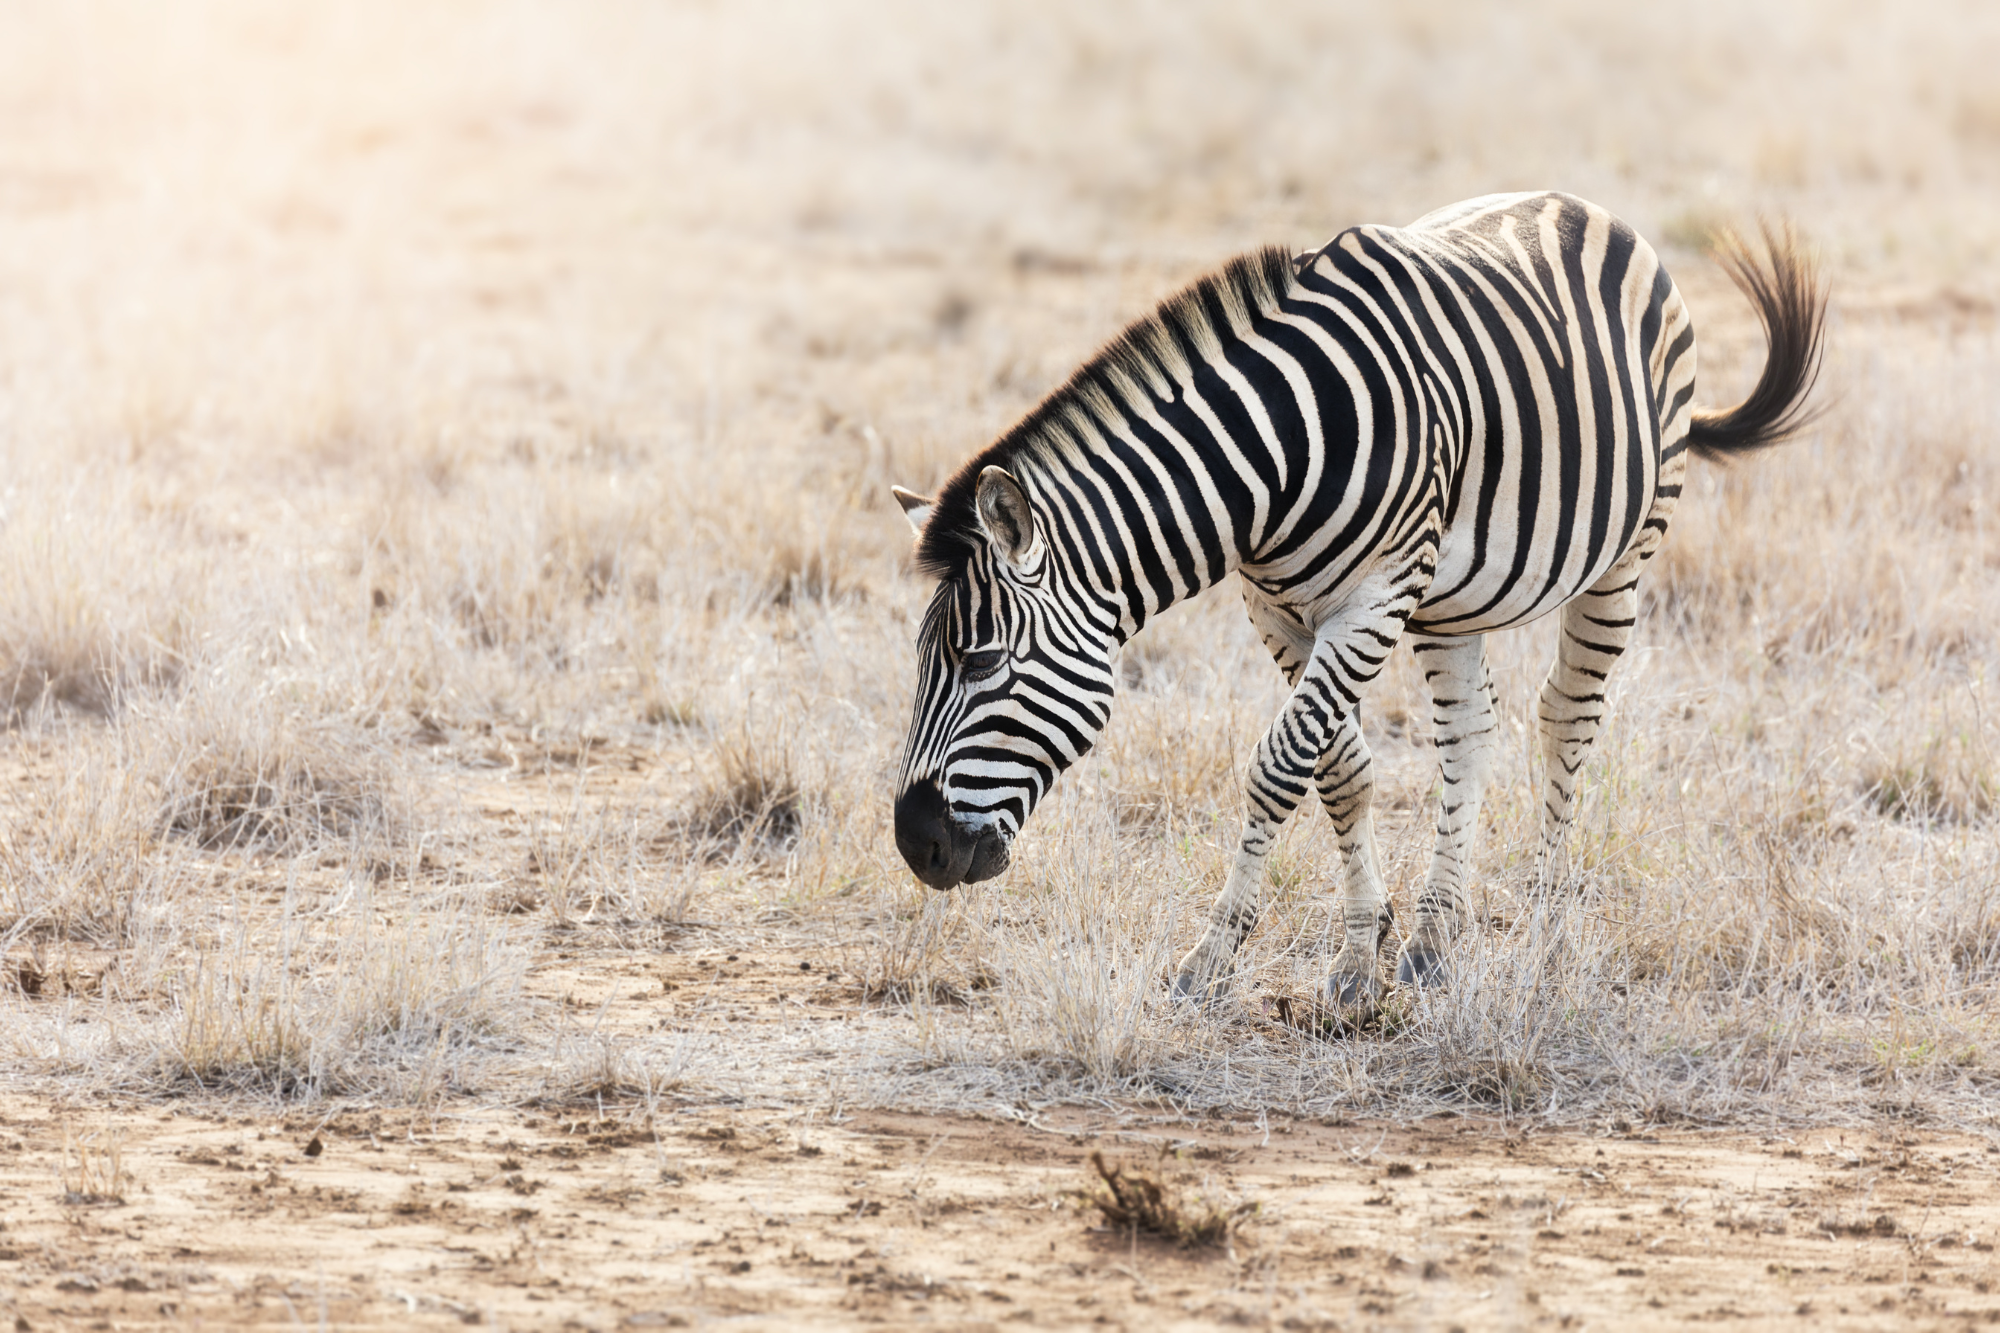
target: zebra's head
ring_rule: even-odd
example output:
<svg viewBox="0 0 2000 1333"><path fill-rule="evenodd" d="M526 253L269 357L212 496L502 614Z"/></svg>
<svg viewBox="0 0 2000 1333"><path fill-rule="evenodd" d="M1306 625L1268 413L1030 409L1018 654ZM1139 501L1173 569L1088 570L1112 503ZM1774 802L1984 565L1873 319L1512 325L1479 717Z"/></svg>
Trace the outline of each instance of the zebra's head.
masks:
<svg viewBox="0 0 2000 1333"><path fill-rule="evenodd" d="M919 561L941 577L919 632L917 686L894 810L897 846L919 880L937 890L992 878L1008 868L1012 841L1057 774L1088 750L1109 717L1116 627L1093 617L1052 552L1049 535L1021 483L1003 467L989 466L953 479L935 502L897 488L896 494L919 537Z"/></svg>

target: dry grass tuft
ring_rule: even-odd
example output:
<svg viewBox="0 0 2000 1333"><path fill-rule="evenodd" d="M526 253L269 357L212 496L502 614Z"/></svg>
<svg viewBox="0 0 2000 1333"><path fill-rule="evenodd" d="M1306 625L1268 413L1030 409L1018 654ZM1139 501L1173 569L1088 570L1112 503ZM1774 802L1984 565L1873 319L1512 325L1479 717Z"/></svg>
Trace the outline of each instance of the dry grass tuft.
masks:
<svg viewBox="0 0 2000 1333"><path fill-rule="evenodd" d="M843 952L843 969L855 978L864 996L871 1001L893 1003L967 1004L974 993L991 989L996 978L979 953L975 927L967 919L961 903L952 895L919 888L914 905L904 898L867 923L863 944Z"/></svg>
<svg viewBox="0 0 2000 1333"><path fill-rule="evenodd" d="M578 1039L558 1035L549 1064L545 1091L536 1098L536 1104L549 1107L588 1106L602 1112L609 1108L637 1108L649 1125L658 1116L662 1099L686 1085L696 1040L688 1034L667 1053L635 1051L629 1041L595 1030Z"/></svg>
<svg viewBox="0 0 2000 1333"><path fill-rule="evenodd" d="M168 1083L268 1091L287 1096L309 1085L315 1073L314 1046L297 1002L299 985L286 968L260 960L234 966L211 955L199 955L191 977L178 994L173 1017L169 1063L163 1072Z"/></svg>
<svg viewBox="0 0 2000 1333"><path fill-rule="evenodd" d="M0 935L85 940L112 946L130 946L159 927L186 887L191 876L157 845L157 786L150 780L155 750L115 734L78 747L70 764L58 774L35 777L10 821L0 825Z"/></svg>
<svg viewBox="0 0 2000 1333"><path fill-rule="evenodd" d="M1494 1108L1511 1114L1521 1114L1541 1104L1545 1091L1543 1078L1532 1066L1519 1059L1496 1058L1447 1068L1442 1071L1437 1087L1438 1094L1447 1101Z"/></svg>
<svg viewBox="0 0 2000 1333"><path fill-rule="evenodd" d="M0 496L0 726L52 711L108 716L129 691L168 688L182 677L195 640L198 617L197 569L175 536L142 519L115 487L111 495L73 494L41 497L54 502L49 512L27 512Z"/></svg>
<svg viewBox="0 0 2000 1333"><path fill-rule="evenodd" d="M123 1205L132 1183L124 1167L122 1138L116 1134L107 1135L100 1131L79 1135L66 1120L63 1125L60 1166L61 1200L65 1205Z"/></svg>
<svg viewBox="0 0 2000 1333"><path fill-rule="evenodd" d="M1891 1214L1883 1212L1870 1217L1849 1218L1836 1214L1823 1217L1817 1222L1818 1229L1830 1237L1883 1238L1891 1239L1909 1235Z"/></svg>
<svg viewBox="0 0 2000 1333"><path fill-rule="evenodd" d="M478 912L456 908L382 922L364 901L332 936L305 922L289 922L273 948L241 935L225 950L201 953L173 1001L171 1033L154 1073L170 1086L261 1092L293 1100L370 1092L421 1102L472 1084L470 1069L481 1045L503 1039L523 1021L519 997L528 959L516 938L493 932Z"/></svg>
<svg viewBox="0 0 2000 1333"><path fill-rule="evenodd" d="M1988 818L2000 805L2000 775L1982 732L1974 727L1943 733L1931 733L1918 744L1906 733L1897 737L1893 751L1873 755L1861 770L1864 797L1871 808L1890 819L1919 822L1974 823Z"/></svg>
<svg viewBox="0 0 2000 1333"><path fill-rule="evenodd" d="M546 808L530 822L523 868L531 878L511 881L489 892L486 900L492 911L522 916L547 908L554 923L566 928L594 920L641 921L670 925L687 919L700 884L700 869L715 847L705 840L689 845L682 820L644 808L616 808L608 798L591 799L588 794L589 766L587 752L566 802L551 788Z"/></svg>
<svg viewBox="0 0 2000 1333"><path fill-rule="evenodd" d="M860 589L854 577L850 560L839 547L829 545L825 540L811 542L799 539L785 539L772 549L769 571L764 582L765 595L774 607L789 608L811 602L828 602L852 595Z"/></svg>
<svg viewBox="0 0 2000 1333"><path fill-rule="evenodd" d="M255 847L301 852L329 841L383 840L393 833L398 804L386 759L337 720L252 715L212 715L192 721L183 733L184 751L162 780L160 827L208 851Z"/></svg>
<svg viewBox="0 0 2000 1333"><path fill-rule="evenodd" d="M681 814L680 826L685 836L694 842L727 851L744 849L783 850L796 841L806 825L806 797L794 768L794 757L785 737L760 736L746 724L738 734L715 740L698 785Z"/></svg>
<svg viewBox="0 0 2000 1333"><path fill-rule="evenodd" d="M1100 1151L1093 1151L1090 1160L1101 1187L1092 1186L1075 1192L1074 1197L1098 1212L1106 1225L1118 1231L1142 1235L1191 1249L1219 1245L1229 1241L1241 1225L1258 1211L1255 1202L1222 1207L1188 1191L1184 1183L1176 1183L1140 1166L1109 1166Z"/></svg>

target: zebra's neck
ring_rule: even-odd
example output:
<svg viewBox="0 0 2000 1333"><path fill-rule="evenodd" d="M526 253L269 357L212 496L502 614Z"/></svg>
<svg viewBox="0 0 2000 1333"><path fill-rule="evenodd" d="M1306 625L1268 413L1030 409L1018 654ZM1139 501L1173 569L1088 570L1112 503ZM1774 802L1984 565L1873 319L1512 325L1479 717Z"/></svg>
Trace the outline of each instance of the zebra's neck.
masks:
<svg viewBox="0 0 2000 1333"><path fill-rule="evenodd" d="M1106 447L1037 460L1022 476L1047 526L1053 578L1067 593L1087 604L1089 619L1125 642L1163 611L1219 583L1242 563L1240 533L1226 505L1203 506L1194 514L1179 497L1212 482L1192 475L1194 459L1179 451L1155 452L1140 460L1128 449ZM1136 483L1135 469L1151 484Z"/></svg>
<svg viewBox="0 0 2000 1333"><path fill-rule="evenodd" d="M1311 487L1318 418L1299 412L1277 366L1296 362L1266 346L1254 357L1235 355L1271 332L1298 280L1289 254L1268 248L1238 258L1169 299L1113 340L999 440L965 463L942 487L917 549L917 565L944 577L965 566L981 540L974 493L985 468L1002 467L1022 483L1048 532L1053 568L1089 619L1122 641L1171 606L1219 582L1246 560L1262 557L1296 498Z"/></svg>

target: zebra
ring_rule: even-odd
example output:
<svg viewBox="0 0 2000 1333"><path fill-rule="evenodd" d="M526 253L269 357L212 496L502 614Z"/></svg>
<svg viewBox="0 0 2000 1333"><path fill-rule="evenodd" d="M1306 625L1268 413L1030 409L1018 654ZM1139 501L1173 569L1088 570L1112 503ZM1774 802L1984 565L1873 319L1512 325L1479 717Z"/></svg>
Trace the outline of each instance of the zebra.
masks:
<svg viewBox="0 0 2000 1333"><path fill-rule="evenodd" d="M1272 246L1236 258L1141 317L929 497L893 488L916 535L914 565L938 583L917 633L918 679L893 810L896 845L920 882L940 890L1000 875L1029 813L1108 722L1117 649L1163 610L1237 573L1250 619L1291 688L1248 768L1242 833L1204 932L1177 967L1176 995L1213 1000L1257 919L1266 858L1286 818L1314 791L1332 820L1345 867L1338 900L1343 936L1325 991L1334 1006L1374 1005L1394 922L1373 839L1371 758L1359 723L1362 695L1398 642L1410 642L1432 695L1441 788L1432 858L1393 970L1399 985L1443 984L1450 945L1468 919L1473 836L1497 746L1496 700L1482 636L1559 612L1558 650L1538 699L1542 805L1538 881L1546 889L1575 805L1579 770L1606 713L1606 679L1633 632L1642 567L1661 548L1691 453L1724 460L1777 442L1803 427L1822 354L1826 296L1812 263L1784 232L1765 227L1762 261L1740 238L1723 237L1716 254L1764 325L1767 360L1747 400L1725 411L1695 410L1696 340L1682 297L1652 247L1605 209L1561 192L1480 197L1431 212L1408 227L1355 226L1299 257Z"/></svg>

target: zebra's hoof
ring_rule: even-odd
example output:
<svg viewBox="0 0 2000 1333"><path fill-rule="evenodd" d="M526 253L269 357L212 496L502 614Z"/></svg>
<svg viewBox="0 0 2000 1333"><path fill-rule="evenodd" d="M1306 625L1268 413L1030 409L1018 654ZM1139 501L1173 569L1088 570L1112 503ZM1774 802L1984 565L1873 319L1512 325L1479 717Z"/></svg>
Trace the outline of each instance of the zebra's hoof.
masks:
<svg viewBox="0 0 2000 1333"><path fill-rule="evenodd" d="M1353 1009L1372 1010L1379 998L1381 989L1379 980L1373 971L1337 971L1330 976L1326 985L1328 1003L1336 1009L1347 1010Z"/></svg>
<svg viewBox="0 0 2000 1333"><path fill-rule="evenodd" d="M1175 1002L1205 1005L1213 1004L1220 996L1224 988L1223 983L1215 981L1202 982L1193 971L1183 971L1174 978L1171 989L1172 996Z"/></svg>
<svg viewBox="0 0 2000 1333"><path fill-rule="evenodd" d="M1396 984L1417 989L1439 988L1448 983L1448 970L1442 952L1420 944L1413 940L1404 946L1398 959L1395 974Z"/></svg>

